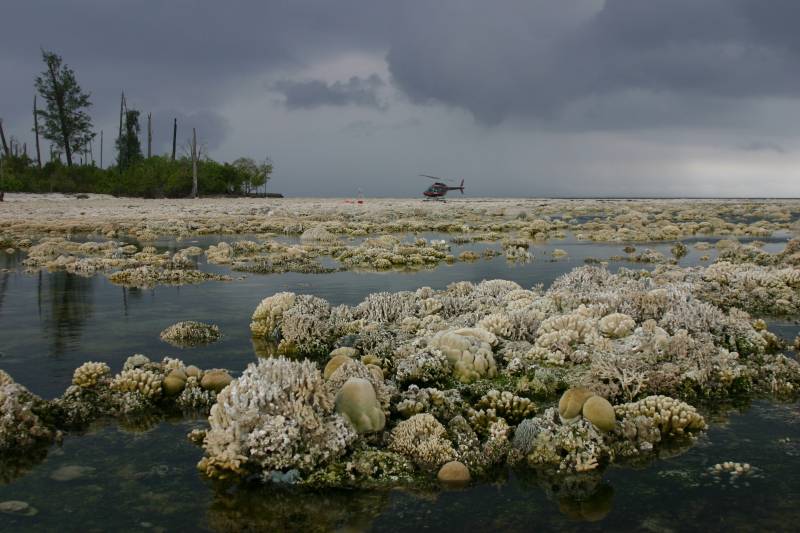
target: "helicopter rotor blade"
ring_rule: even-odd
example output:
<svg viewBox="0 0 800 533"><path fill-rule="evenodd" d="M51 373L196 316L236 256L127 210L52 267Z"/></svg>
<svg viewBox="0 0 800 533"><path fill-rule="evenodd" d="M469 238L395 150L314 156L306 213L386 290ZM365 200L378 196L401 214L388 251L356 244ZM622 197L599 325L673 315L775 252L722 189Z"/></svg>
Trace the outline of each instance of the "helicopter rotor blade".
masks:
<svg viewBox="0 0 800 533"><path fill-rule="evenodd" d="M435 176L421 174L418 176L426 177L428 178L437 180L448 183L452 183L452 180L442 178Z"/></svg>

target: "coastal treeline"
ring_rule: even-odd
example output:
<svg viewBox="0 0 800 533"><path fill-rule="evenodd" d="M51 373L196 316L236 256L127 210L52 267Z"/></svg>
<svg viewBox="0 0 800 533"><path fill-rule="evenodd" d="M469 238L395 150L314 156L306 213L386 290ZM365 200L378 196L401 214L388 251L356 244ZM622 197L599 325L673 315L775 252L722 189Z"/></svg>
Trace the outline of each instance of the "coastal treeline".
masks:
<svg viewBox="0 0 800 533"><path fill-rule="evenodd" d="M5 130L0 118L0 192L23 192L100 193L120 196L163 197L179 197L205 195L242 195L255 192L266 185L274 168L268 157L261 161L245 157L229 162L218 162L211 159L197 140L197 131L193 129L190 138L177 154L178 120L173 118L171 152L163 155L152 154L152 115L147 113L145 149L142 142L142 114L140 110L128 107L124 92L120 97L119 127L113 146L109 151L104 145L104 131L96 132L89 112L92 106L90 95L79 86L74 72L56 53L41 50L45 69L35 80L36 92L33 99L32 126L36 142L30 148ZM103 158L107 149L115 160L109 165L104 165Z"/></svg>

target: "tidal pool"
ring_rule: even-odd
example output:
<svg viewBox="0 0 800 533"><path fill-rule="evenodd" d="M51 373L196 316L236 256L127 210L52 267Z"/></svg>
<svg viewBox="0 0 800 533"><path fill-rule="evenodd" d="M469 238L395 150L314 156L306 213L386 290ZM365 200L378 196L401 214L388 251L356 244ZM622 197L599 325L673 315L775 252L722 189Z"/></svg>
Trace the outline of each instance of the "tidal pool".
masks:
<svg viewBox="0 0 800 533"><path fill-rule="evenodd" d="M81 435L68 434L61 446L52 446L46 458L26 471L0 475L0 502L19 499L35 510L20 514L0 513L0 530L155 530L289 530L312 531L345 530L600 530L676 531L693 530L795 530L800 510L800 404L757 400L730 405L702 406L711 427L695 446L677 457L665 457L636 467L612 465L586 489L590 496L581 503L561 494L545 480L522 472L503 472L494 480L454 491L313 491L274 486L223 486L204 480L195 467L203 452L185 438L190 429L204 426L205 420L144 420L100 423ZM169 354L205 368L225 367L237 374L256 358L249 329L250 314L262 298L279 291L315 294L335 304L355 304L374 291L412 290L425 285L440 289L453 281L504 278L528 287L540 283L548 286L555 278L591 259L622 255L623 243L589 243L570 239L533 246L534 262L513 264L500 257L457 263L414 272L246 275L200 261L200 269L229 274L235 280L177 287L163 286L144 290L114 286L102 275L85 278L61 272L23 273L20 254L0 254L0 317L0 366L33 392L47 398L58 397L69 384L74 369L86 360L105 361L116 371L130 354L143 353L157 360ZM159 331L182 319L216 323L224 333L221 341L206 347L178 349L159 341ZM707 474L708 467L724 461L748 462L756 468L756 474L733 482ZM204 247L224 238L204 237L182 241L160 240L159 249L176 249L199 243ZM790 341L800 330L793 320L770 321L770 330ZM696 251L688 240L689 252L680 265L695 265L706 252ZM782 250L785 238L765 239L765 251ZM670 243L636 244L639 249L649 247L669 256ZM498 243L473 243L453 247L453 252L494 246ZM611 261L609 268L647 268L651 266ZM555 262L549 259L553 248L566 249L568 256Z"/></svg>

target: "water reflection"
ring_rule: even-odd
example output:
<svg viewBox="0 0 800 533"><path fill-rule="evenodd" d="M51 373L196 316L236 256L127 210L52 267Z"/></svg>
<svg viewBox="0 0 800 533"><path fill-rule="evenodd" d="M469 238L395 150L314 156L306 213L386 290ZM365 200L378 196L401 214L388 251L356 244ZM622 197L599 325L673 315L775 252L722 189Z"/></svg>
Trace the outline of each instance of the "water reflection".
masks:
<svg viewBox="0 0 800 533"><path fill-rule="evenodd" d="M573 479L569 483L533 472L514 472L496 483L478 483L459 491L425 494L396 491L310 491L271 487L220 487L204 482L194 467L202 453L184 437L199 422L143 418L123 420L80 436L69 435L63 445L24 458L0 461L0 500L25 500L40 511L33 517L0 516L0 530L108 529L232 530L448 530L615 529L620 530L723 529L753 529L753 523L779 531L791 529L799 516L800 480L796 475L800 446L798 406L746 401L718 408L708 420L713 428L693 448L677 440L661 448L662 455ZM73 369L87 359L106 361L117 371L127 356L138 351L155 358L175 354L190 363L239 371L255 358L273 355L275 345L250 338L249 316L262 297L283 290L311 293L335 303L356 304L370 292L409 290L425 285L442 288L455 279L509 278L527 287L540 282L548 285L555 277L583 263L585 258L619 254L623 244L556 242L535 246L537 259L526 265L510 265L502 258L450 265L417 273L339 273L322 276L291 274L268 276L254 275L237 282L142 290L113 286L101 275L88 279L62 273L22 274L18 255L0 255L4 267L18 270L0 273L0 351L7 352L0 364L34 392L50 397L59 395L70 382ZM158 340L160 330L186 318L219 324L225 336L217 345L183 350L177 355ZM730 460L751 462L766 474L751 488L697 486L700 474L715 463ZM71 465L94 468L95 474L67 482L54 482L50 477L58 468ZM567 249L570 258L556 263L544 259L555 247ZM778 325L787 340L797 334L798 326L790 321ZM697 264L701 253L691 248L682 265ZM668 253L669 243L648 246ZM176 249L191 243L164 243ZM480 249L475 243L463 249Z"/></svg>
<svg viewBox="0 0 800 533"><path fill-rule="evenodd" d="M315 492L279 487L258 486L235 489L229 491L217 490L208 511L208 526L215 531L222 532L257 531L292 531L315 532L342 531L363 531L371 529L374 520L390 506L390 493L386 491L333 491Z"/></svg>
<svg viewBox="0 0 800 533"><path fill-rule="evenodd" d="M67 350L70 343L75 344L79 343L85 323L93 316L93 298L95 283L95 279L72 275L62 272L50 274L46 276L40 271L37 276L37 294L38 310L43 337L51 339L50 355L57 357L62 356Z"/></svg>
<svg viewBox="0 0 800 533"><path fill-rule="evenodd" d="M595 491L586 498L582 498L566 495L558 499L559 511L567 517L572 520L584 522L595 522L603 520L611 511L613 505L614 491L612 486L606 483L598 485Z"/></svg>

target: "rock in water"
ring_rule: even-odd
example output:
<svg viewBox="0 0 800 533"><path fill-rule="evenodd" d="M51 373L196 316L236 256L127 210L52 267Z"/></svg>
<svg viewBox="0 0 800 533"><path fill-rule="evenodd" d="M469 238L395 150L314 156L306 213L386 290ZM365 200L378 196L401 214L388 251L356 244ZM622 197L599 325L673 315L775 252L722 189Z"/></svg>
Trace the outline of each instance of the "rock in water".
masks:
<svg viewBox="0 0 800 533"><path fill-rule="evenodd" d="M385 415L377 398L373 385L366 379L353 377L347 380L336 395L335 403L336 411L349 420L359 434L379 431L385 426Z"/></svg>
<svg viewBox="0 0 800 533"><path fill-rule="evenodd" d="M26 502L18 500L9 500L7 501L0 502L0 513L21 516L35 516L39 511Z"/></svg>
<svg viewBox="0 0 800 533"><path fill-rule="evenodd" d="M599 396L595 395L585 401L582 409L583 417L594 425L599 429L606 432L610 431L614 428L616 420L613 406L605 399Z"/></svg>
<svg viewBox="0 0 800 533"><path fill-rule="evenodd" d="M348 361L352 360L351 356L340 354L338 355L334 355L328 362L325 367L323 371L323 377L327 379L343 364Z"/></svg>
<svg viewBox="0 0 800 533"><path fill-rule="evenodd" d="M451 461L444 464L440 469L437 475L437 479L441 482L447 484L453 484L458 485L467 483L472 479L468 468L462 463L458 461Z"/></svg>
<svg viewBox="0 0 800 533"><path fill-rule="evenodd" d="M180 378L178 375L174 375L170 374L163 380L162 385L164 392L167 396L177 396L184 388L186 384L185 380Z"/></svg>
<svg viewBox="0 0 800 533"><path fill-rule="evenodd" d="M65 465L54 471L50 476L51 479L58 481L71 481L82 477L95 471L95 468L86 466L74 465Z"/></svg>
<svg viewBox="0 0 800 533"><path fill-rule="evenodd" d="M212 390L219 393L234 379L224 370L213 369L205 372L201 381L201 388L208 390Z"/></svg>
<svg viewBox="0 0 800 533"><path fill-rule="evenodd" d="M560 416L565 420L570 420L580 415L583 405L595 393L583 388L571 388L564 392L559 402L558 408Z"/></svg>

